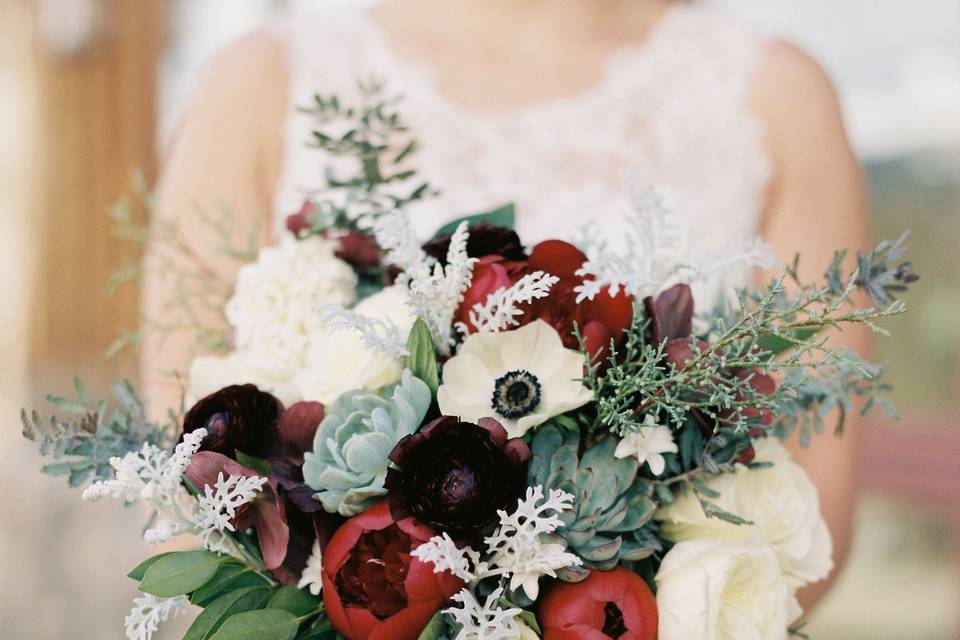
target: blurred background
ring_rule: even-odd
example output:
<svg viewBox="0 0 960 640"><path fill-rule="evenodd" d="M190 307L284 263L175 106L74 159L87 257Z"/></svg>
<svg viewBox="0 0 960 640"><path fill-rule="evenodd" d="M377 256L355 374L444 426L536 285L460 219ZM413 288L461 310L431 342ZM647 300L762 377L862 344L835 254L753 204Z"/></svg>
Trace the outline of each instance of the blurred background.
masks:
<svg viewBox="0 0 960 640"><path fill-rule="evenodd" d="M71 375L80 374L101 395L113 378L136 375L132 357L104 361L103 353L119 331L136 325L136 292L128 289L108 298L105 287L110 273L136 253L111 233L107 209L128 190L135 167L153 180L158 156L207 59L223 44L300 3L291 0L0 0L0 354L0 412L5 418L0 436L0 481L3 487L0 525L0 636L6 640L61 638L80 640L122 637L122 620L136 589L121 576L150 551L139 541L140 522L113 504L86 505L59 480L38 475L39 457L19 436L18 410L38 403L43 392L68 390ZM767 31L791 38L816 56L837 82L853 141L869 178L877 236L893 237L910 227L913 261L923 278L909 300L912 313L889 324L896 338L879 341L879 360L891 361L890 377L902 418L897 424L877 417L866 432L862 477L864 492L852 561L834 592L813 617L808 631L814 638L848 640L956 640L960 635L960 180L960 0L704 0ZM175 625L158 637L177 638Z"/></svg>

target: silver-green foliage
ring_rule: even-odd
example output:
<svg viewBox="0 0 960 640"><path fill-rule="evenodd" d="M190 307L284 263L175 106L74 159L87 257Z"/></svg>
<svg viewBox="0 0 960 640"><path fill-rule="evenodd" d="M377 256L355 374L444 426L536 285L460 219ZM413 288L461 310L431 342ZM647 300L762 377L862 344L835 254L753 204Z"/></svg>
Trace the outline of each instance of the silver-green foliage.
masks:
<svg viewBox="0 0 960 640"><path fill-rule="evenodd" d="M405 370L400 383L379 394L363 390L350 392L337 399L330 407L315 436L313 452L305 454L303 471L305 483L317 492L314 496L328 512L349 516L357 515L367 509L376 498L385 494L384 481L389 463L388 456L399 440L417 431L430 406L433 397L428 385Z"/></svg>
<svg viewBox="0 0 960 640"><path fill-rule="evenodd" d="M76 397L72 399L49 395L44 399L60 413L45 421L37 411L21 410L22 433L24 437L38 444L41 455L54 460L42 467L42 472L51 475L66 476L71 487L80 486L91 480L104 480L114 477L114 470L109 463L111 457L122 457L129 452L138 450L146 443L163 447L171 446L176 427L174 423L164 425L152 422L147 417L144 405L128 381L120 381L114 385L113 390L117 403L111 408L104 402L91 399L79 378L73 378Z"/></svg>
<svg viewBox="0 0 960 640"><path fill-rule="evenodd" d="M615 459L614 453L618 439L610 435L581 454L579 432L548 425L539 431L532 442L533 457L528 474L528 484L541 485L546 489L561 489L574 495L574 509L560 515L565 525L550 535L584 560L584 567L563 570L560 577L569 581L578 581L586 576L584 569L611 570L622 560L642 560L660 548L654 534L644 526L650 522L657 505L652 499L653 484L638 476L639 464L635 458Z"/></svg>

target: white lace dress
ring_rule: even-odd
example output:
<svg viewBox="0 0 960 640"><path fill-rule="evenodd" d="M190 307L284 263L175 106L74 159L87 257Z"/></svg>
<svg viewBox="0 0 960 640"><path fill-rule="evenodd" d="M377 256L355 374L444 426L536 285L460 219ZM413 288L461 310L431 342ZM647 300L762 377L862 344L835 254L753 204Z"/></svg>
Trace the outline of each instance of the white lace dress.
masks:
<svg viewBox="0 0 960 640"><path fill-rule="evenodd" d="M422 146L415 163L423 176L442 192L440 197L417 206L410 216L424 238L449 219L512 202L517 204L519 233L528 244L550 237L574 238L584 224L616 245L627 219L628 202L622 182L624 170L657 187L687 229L690 254L732 250L756 235L763 192L771 171L762 143L762 125L747 104L752 73L760 58L763 39L740 25L698 7L672 7L644 43L622 49L608 60L602 83L580 94L507 111L482 111L455 104L437 90L431 68L396 55L388 38L371 16L361 11L296 15L274 27L289 50L291 110L286 126L285 165L274 202L278 229L287 215L297 209L310 189L316 188L330 159L308 147L312 118L295 112L295 107L309 105L315 92L351 94L357 79L374 74L386 78L392 91L404 95L403 112Z"/></svg>

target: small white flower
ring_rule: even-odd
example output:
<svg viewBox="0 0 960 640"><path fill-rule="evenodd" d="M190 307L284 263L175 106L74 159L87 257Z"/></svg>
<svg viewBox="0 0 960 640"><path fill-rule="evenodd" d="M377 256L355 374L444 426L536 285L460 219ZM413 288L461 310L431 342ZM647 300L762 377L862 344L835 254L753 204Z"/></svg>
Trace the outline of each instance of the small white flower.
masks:
<svg viewBox="0 0 960 640"><path fill-rule="evenodd" d="M619 459L635 456L641 466L645 463L649 464L650 471L657 477L665 471L666 462L663 453L678 453L678 447L673 438L671 429L667 426L658 425L652 415L646 414L643 428L639 431L627 434L618 445L615 452L615 457Z"/></svg>
<svg viewBox="0 0 960 640"><path fill-rule="evenodd" d="M299 582L297 586L301 589L308 589L312 595L317 596L321 593L323 585L322 578L322 553L319 540L315 540L312 549L311 554L303 571Z"/></svg>
<svg viewBox="0 0 960 640"><path fill-rule="evenodd" d="M702 538L679 543L667 553L656 576L660 640L787 640L789 625L801 615L801 611L779 567L776 555L771 548L757 540L728 541Z"/></svg>
<svg viewBox="0 0 960 640"><path fill-rule="evenodd" d="M515 330L497 333L473 334L465 340L457 355L448 361L443 367L443 383L438 392L438 404L443 414L474 422L485 417L493 417L503 424L511 437L520 437L530 429L553 417L582 406L591 400L592 394L580 381L583 374L584 356L579 352L565 348L557 331L545 322L538 320Z"/></svg>

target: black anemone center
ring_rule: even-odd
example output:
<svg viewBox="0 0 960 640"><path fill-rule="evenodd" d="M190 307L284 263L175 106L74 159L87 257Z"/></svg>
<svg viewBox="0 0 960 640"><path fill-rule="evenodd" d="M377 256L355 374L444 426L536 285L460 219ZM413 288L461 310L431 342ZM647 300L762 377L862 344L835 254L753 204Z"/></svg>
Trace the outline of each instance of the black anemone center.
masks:
<svg viewBox="0 0 960 640"><path fill-rule="evenodd" d="M500 415L508 419L516 419L532 413L537 407L541 400L541 385L537 377L528 371L519 370L509 372L500 378L496 380L492 400L492 408Z"/></svg>
<svg viewBox="0 0 960 640"><path fill-rule="evenodd" d="M604 609L605 618L604 625L602 632L606 635L612 638L618 638L627 632L622 610L613 602L607 602Z"/></svg>

